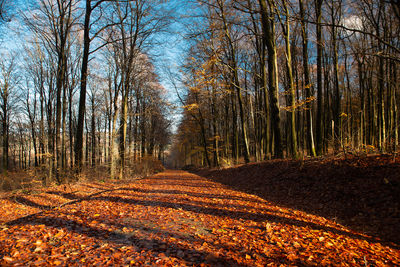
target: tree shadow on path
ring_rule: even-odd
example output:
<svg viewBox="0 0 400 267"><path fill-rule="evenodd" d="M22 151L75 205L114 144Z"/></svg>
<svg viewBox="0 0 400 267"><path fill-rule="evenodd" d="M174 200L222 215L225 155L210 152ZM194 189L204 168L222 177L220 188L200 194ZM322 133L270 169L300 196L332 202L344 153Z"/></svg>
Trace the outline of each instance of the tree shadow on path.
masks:
<svg viewBox="0 0 400 267"><path fill-rule="evenodd" d="M400 164L394 163L380 165L371 159L369 163L354 159L354 160L329 161L325 162L313 161L307 161L301 165L298 161L279 160L257 164L251 164L223 170L210 170L196 173L201 176L243 192L254 194L271 203L317 215L337 222L358 232L364 232L391 246L400 247Z"/></svg>

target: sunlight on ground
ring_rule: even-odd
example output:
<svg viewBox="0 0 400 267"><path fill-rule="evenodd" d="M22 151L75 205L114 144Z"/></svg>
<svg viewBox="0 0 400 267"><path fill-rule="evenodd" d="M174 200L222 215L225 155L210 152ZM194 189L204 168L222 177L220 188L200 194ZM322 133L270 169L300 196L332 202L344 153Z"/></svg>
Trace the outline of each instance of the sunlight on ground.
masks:
<svg viewBox="0 0 400 267"><path fill-rule="evenodd" d="M63 207L45 211L28 219L16 221L8 225L2 226L0 233L0 246L1 264L22 265L30 264L37 265L49 264L54 265L136 265L141 266L145 264L166 265L244 265L248 266L311 265L393 265L400 264L400 250L393 246L383 245L373 238L352 231L332 221L300 211L278 206L256 196L236 191L196 175L181 171L167 171L146 179L120 186L108 185L91 185L104 189L115 188L105 192ZM69 200L80 200L83 196L74 193L64 194ZM33 205L34 201L24 203L29 210ZM40 198L35 198L36 204L40 205Z"/></svg>

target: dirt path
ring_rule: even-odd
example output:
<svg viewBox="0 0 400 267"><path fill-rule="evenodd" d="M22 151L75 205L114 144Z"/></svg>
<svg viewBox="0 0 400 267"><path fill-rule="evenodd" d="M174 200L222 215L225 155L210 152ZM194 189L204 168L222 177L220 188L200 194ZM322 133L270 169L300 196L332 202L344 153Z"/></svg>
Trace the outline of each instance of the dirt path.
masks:
<svg viewBox="0 0 400 267"><path fill-rule="evenodd" d="M318 265L356 265L361 266L378 265L400 265L400 250L393 246L380 244L378 240L349 230L333 222L317 216L279 206L255 196L236 191L196 175L181 171L167 171L146 179L124 185L118 189L105 192L63 207L44 211L39 214L3 225L0 231L0 265L99 265L138 265L183 266L187 265L234 266L262 266L297 265L301 266ZM79 199L79 196L69 193L69 200ZM112 188L105 183L103 188Z"/></svg>

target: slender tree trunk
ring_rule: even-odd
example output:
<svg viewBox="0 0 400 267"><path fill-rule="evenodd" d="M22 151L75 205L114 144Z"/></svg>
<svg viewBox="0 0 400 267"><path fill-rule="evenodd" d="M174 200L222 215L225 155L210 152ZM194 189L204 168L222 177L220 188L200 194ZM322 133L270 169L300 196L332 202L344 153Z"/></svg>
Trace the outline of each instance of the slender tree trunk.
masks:
<svg viewBox="0 0 400 267"><path fill-rule="evenodd" d="M357 65L359 86L360 102L360 121L358 134L359 138L358 137L359 141L358 148L360 148L364 145L366 144L366 132L367 132L365 128L365 99L364 80L362 66L361 60L357 59ZM356 57L358 56L357 54Z"/></svg>
<svg viewBox="0 0 400 267"><path fill-rule="evenodd" d="M315 144L314 143L313 126L312 106L313 97L311 93L312 85L310 81L310 75L308 63L308 36L307 25L305 21L305 17L303 4L303 0L299 0L300 14L301 18L302 40L302 51L303 63L304 81L306 101L306 121L307 140L308 154L314 157L316 156Z"/></svg>
<svg viewBox="0 0 400 267"><path fill-rule="evenodd" d="M238 161L239 157L238 133L237 128L237 121L236 104L234 98L235 91L230 91L231 100L232 118L232 157L234 160L235 165Z"/></svg>
<svg viewBox="0 0 400 267"><path fill-rule="evenodd" d="M91 126L91 148L92 146L91 153L91 163L92 167L95 167L96 163L96 123L96 118L95 111L96 113L95 106L95 100L93 95L92 98L92 107Z"/></svg>
<svg viewBox="0 0 400 267"><path fill-rule="evenodd" d="M89 34L90 28L90 18L92 10L91 4L91 0L86 0L86 4L84 24L84 35L83 46L84 44L83 52L81 72L80 96L79 101L78 122L76 135L75 148L75 161L78 173L82 170L83 161L83 135L85 116L86 94L87 83L88 67L89 54L90 44L90 38Z"/></svg>
<svg viewBox="0 0 400 267"><path fill-rule="evenodd" d="M243 99L239 82L238 71L236 59L236 52L234 46L225 16L224 6L220 2L221 15L224 25L224 32L228 43L229 51L229 55L230 67L232 71L232 80L231 84L233 89L236 90L236 94L239 108L240 123L241 129L244 153L244 157L245 163L249 163L249 149L247 133L243 103Z"/></svg>
<svg viewBox="0 0 400 267"><path fill-rule="evenodd" d="M45 160L44 153L45 155L45 150L44 137L45 133L44 132L44 89L41 83L40 92L40 116L41 116L39 124L40 133L39 146L40 151L40 155L39 160L40 158L40 163L43 164Z"/></svg>
<svg viewBox="0 0 400 267"><path fill-rule="evenodd" d="M216 100L215 93L216 95L214 85L212 85L211 98L211 113L212 119L213 139L213 145L214 153L213 151L214 157L214 166L218 167L220 165L219 160L219 149L218 144L219 138L219 134L217 130L217 116L218 116L215 104Z"/></svg>
<svg viewBox="0 0 400 267"><path fill-rule="evenodd" d="M270 14L265 0L259 0L261 11L262 24L263 34L263 40L267 47L268 55L268 73L269 93L271 112L271 119L273 132L274 144L274 156L278 158L283 158L283 153L281 135L279 104L278 92L279 88L278 84L279 80L278 79L277 56L276 46L275 39L275 27L273 19L270 18Z"/></svg>
<svg viewBox="0 0 400 267"><path fill-rule="evenodd" d="M341 144L341 126L342 122L341 115L341 101L339 83L339 78L338 51L337 34L336 25L336 21L334 7L332 6L331 14L332 24L331 30L332 34L331 36L333 60L334 74L333 80L334 82L334 95L333 108L334 134L333 139L335 152L337 153ZM339 3L339 9L341 9L341 5Z"/></svg>
<svg viewBox="0 0 400 267"><path fill-rule="evenodd" d="M293 77L292 62L291 48L290 41L290 32L289 11L285 1L283 3L285 11L285 15L286 19L285 26L282 22L282 27L284 30L286 49L286 64L288 80L289 102L288 100L289 106L289 111L290 145L290 149L293 158L298 158L296 128L296 105L294 81Z"/></svg>
<svg viewBox="0 0 400 267"><path fill-rule="evenodd" d="M398 118L397 97L398 88L397 77L397 64L394 62L392 62L393 66L392 67L392 97L393 117L393 144L393 151L396 152L397 150L398 142L399 138L398 134L399 128Z"/></svg>
<svg viewBox="0 0 400 267"><path fill-rule="evenodd" d="M116 169L116 162L118 154L117 153L116 137L117 135L116 126L118 114L117 111L114 111L114 113L112 117L111 135L110 154L111 158L110 169L110 177L111 179L115 179Z"/></svg>
<svg viewBox="0 0 400 267"><path fill-rule="evenodd" d="M63 95L62 114L62 138L61 142L62 158L62 166L61 166L63 170L67 167L67 160L66 141L66 125L67 105L67 98L66 94L67 88L67 84L65 81L63 88Z"/></svg>
<svg viewBox="0 0 400 267"><path fill-rule="evenodd" d="M316 132L316 141L317 155L322 155L323 149L323 116L322 111L323 107L322 98L323 98L322 91L322 54L323 50L322 37L322 28L321 24L322 12L322 6L323 0L315 0L316 24L316 31L317 53L317 109Z"/></svg>
<svg viewBox="0 0 400 267"><path fill-rule="evenodd" d="M37 155L38 153L36 137L36 132L34 128L34 125L31 124L32 129L31 132L32 136L32 140L34 151L34 166L37 167L38 167L38 159Z"/></svg>
<svg viewBox="0 0 400 267"><path fill-rule="evenodd" d="M73 159L74 153L74 136L73 117L72 105L73 93L73 88L71 87L69 88L68 101L68 113L69 119L68 123L69 131L69 140L70 160L70 166L72 170L74 167L74 157Z"/></svg>
<svg viewBox="0 0 400 267"><path fill-rule="evenodd" d="M8 121L8 117L7 96L5 100L3 99L4 102L2 108L3 115L2 118L2 134L3 142L2 146L3 150L3 155L2 162L3 172L8 170L9 166L9 138ZM6 87L5 90L4 95L8 95L7 94Z"/></svg>
<svg viewBox="0 0 400 267"><path fill-rule="evenodd" d="M385 104L384 97L385 93L384 76L384 61L382 57L379 57L378 62L378 113L377 118L378 124L378 128L379 144L378 146L381 152L385 151L386 134L385 127L386 129L385 120Z"/></svg>
<svg viewBox="0 0 400 267"><path fill-rule="evenodd" d="M146 152L146 131L145 127L146 111L146 103L144 98L144 94L142 94L142 104L141 121L140 125L141 123L140 131L141 129L141 157L144 157Z"/></svg>
<svg viewBox="0 0 400 267"><path fill-rule="evenodd" d="M123 178L123 174L125 167L125 160L126 146L127 126L128 106L128 85L126 85L123 91L122 97L120 125L120 140L119 144L120 162L120 171L119 178L121 179Z"/></svg>

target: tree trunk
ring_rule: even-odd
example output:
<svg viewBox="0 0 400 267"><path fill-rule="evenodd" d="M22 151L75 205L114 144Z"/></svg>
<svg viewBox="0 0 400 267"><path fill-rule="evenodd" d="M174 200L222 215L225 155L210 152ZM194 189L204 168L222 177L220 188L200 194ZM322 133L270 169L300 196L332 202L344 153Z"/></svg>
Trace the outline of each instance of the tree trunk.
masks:
<svg viewBox="0 0 400 267"><path fill-rule="evenodd" d="M323 151L323 116L322 112L323 106L322 100L323 96L322 91L322 54L323 50L322 37L322 28L321 24L322 12L322 6L323 0L315 0L316 24L316 31L317 53L317 109L316 132L316 141L317 155L322 155Z"/></svg>
<svg viewBox="0 0 400 267"><path fill-rule="evenodd" d="M303 1L299 0L300 14L301 18L302 40L302 52L303 62L304 82L306 102L306 111L305 109L306 116L306 120L307 142L306 140L309 155L315 157L316 153L314 141L313 128L312 104L313 98L311 91L312 85L310 81L310 75L308 63L308 36L307 25L305 21L305 16L304 12Z"/></svg>
<svg viewBox="0 0 400 267"><path fill-rule="evenodd" d="M81 71L80 95L79 102L78 121L77 130L75 144L75 163L79 173L82 169L83 161L83 134L85 117L86 95L87 82L88 68L89 52L90 46L90 38L89 34L90 30L90 18L92 10L91 4L91 0L86 0L86 4L84 26L84 37L83 44L84 46L83 51Z"/></svg>
<svg viewBox="0 0 400 267"><path fill-rule="evenodd" d="M240 123L241 129L244 153L244 157L245 163L249 163L249 149L246 125L244 112L243 101L241 90L239 83L238 71L236 59L236 52L234 46L225 16L224 10L224 6L219 1L219 5L221 10L221 17L223 21L224 25L224 30L225 36L227 40L229 49L229 62L232 73L232 79L231 84L232 88L236 90L237 99L239 108Z"/></svg>
<svg viewBox="0 0 400 267"><path fill-rule="evenodd" d="M333 81L334 83L334 96L332 106L333 104L333 111L334 131L333 129L334 134L333 139L334 146L334 150L337 154L341 144L341 126L342 122L341 115L341 100L339 84L339 76L338 53L337 32L336 26L336 22L334 6L331 6L331 17L332 21L331 34L332 49L334 73ZM341 4L339 3L338 9L341 9Z"/></svg>
<svg viewBox="0 0 400 267"><path fill-rule="evenodd" d="M290 41L290 32L289 11L285 1L283 3L285 11L284 15L286 19L285 26L282 22L282 28L285 36L286 52L286 64L288 80L288 87L289 95L288 93L289 102L288 100L289 106L289 115L290 141L290 145L289 143L291 153L293 158L298 158L297 146L296 125L296 112L295 114L296 106L295 91L293 75L292 64L291 48Z"/></svg>
<svg viewBox="0 0 400 267"><path fill-rule="evenodd" d="M276 50L275 35L275 27L274 22L272 18L270 18L270 12L268 11L268 7L265 0L259 0L261 11L261 15L263 34L263 42L267 45L268 59L268 74L269 94L271 110L271 119L273 132L274 146L274 157L278 158L282 158L283 154L280 123L279 105L278 90L279 90L278 83L277 54Z"/></svg>

